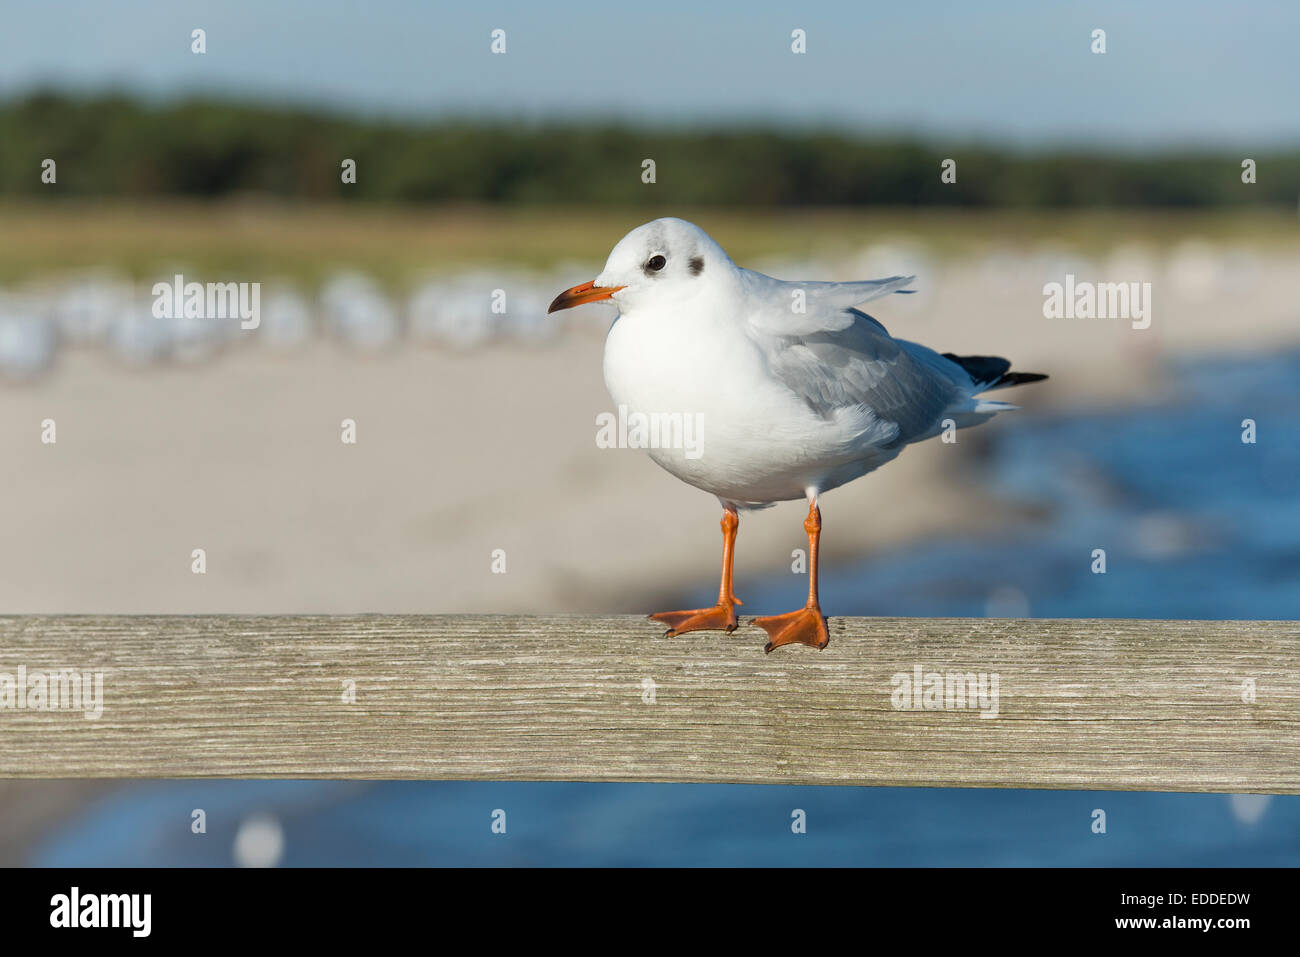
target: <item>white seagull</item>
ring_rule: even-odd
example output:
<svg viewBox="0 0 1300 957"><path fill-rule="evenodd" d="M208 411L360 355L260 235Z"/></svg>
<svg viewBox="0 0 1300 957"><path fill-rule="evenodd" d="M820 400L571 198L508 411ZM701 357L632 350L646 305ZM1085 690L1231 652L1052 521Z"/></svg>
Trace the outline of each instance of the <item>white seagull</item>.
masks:
<svg viewBox="0 0 1300 957"><path fill-rule="evenodd" d="M882 324L854 307L890 293L906 292L912 276L853 282L787 282L736 266L723 249L700 228L679 218L662 218L636 228L617 243L597 278L560 293L548 312L608 299L619 307L604 346L604 378L611 397L632 416L694 416L700 427L699 447L650 447L650 458L676 477L717 497L723 508L723 567L717 606L651 615L669 626L668 636L704 629L734 631L738 625L732 582L733 551L741 510L806 498L810 507L804 525L809 541L809 596L805 607L787 614L753 619L770 634L765 650L796 642L824 649L830 638L818 599L819 496L893 460L906 445L939 435L948 419L958 428L975 425L1016 406L980 397L989 390L1047 378L1042 374L1010 372L1010 361L999 357L941 355L919 344L892 338Z"/></svg>

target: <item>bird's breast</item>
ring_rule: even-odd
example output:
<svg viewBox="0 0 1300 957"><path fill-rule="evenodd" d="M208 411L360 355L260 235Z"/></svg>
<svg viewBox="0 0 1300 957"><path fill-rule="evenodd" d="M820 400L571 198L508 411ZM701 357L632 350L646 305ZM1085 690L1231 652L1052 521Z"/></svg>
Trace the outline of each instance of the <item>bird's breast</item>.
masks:
<svg viewBox="0 0 1300 957"><path fill-rule="evenodd" d="M652 315L631 314L618 317L608 333L604 355L604 375L608 390L615 403L641 415L685 415L719 420L714 426L734 427L733 419L745 419L746 405L738 380L754 381L757 374L745 375L753 364L752 347L738 329L734 336L708 322L688 324L675 314Z"/></svg>
<svg viewBox="0 0 1300 957"><path fill-rule="evenodd" d="M729 329L706 320L685 324L676 316L621 315L611 327L605 345L604 372L607 387L616 407L607 420L617 426L620 447L644 449L653 460L680 479L726 499L744 502L772 501L800 497L808 484L815 484L814 447L835 439L825 434L828 424L767 373L760 353L741 328Z"/></svg>

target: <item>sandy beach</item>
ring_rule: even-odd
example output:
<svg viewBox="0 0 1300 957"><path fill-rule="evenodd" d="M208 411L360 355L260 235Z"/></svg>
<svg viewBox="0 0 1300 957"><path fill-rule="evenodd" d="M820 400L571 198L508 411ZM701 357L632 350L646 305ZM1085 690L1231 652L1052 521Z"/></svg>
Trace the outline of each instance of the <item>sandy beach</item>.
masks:
<svg viewBox="0 0 1300 957"><path fill-rule="evenodd" d="M637 450L597 448L596 415L613 409L601 376L602 341L611 312L587 306L557 339L540 347L508 342L464 353L405 344L384 355L360 355L322 338L292 356L273 355L255 341L240 341L209 361L126 369L98 350L65 350L53 372L32 384L1 386L0 431L6 436L6 492L0 512L7 546L0 554L0 608L9 613L643 612L712 582L718 561L717 502L664 473ZM949 352L1008 355L1019 369L1051 373L1050 382L1001 394L1030 410L1113 406L1168 397L1160 359L1182 354L1269 350L1300 342L1292 262L1279 255L1252 259L1249 274L1114 262L1098 267L1097 278L1155 275L1151 326L1135 330L1127 319L1044 319L1041 269L996 270L988 261L957 261L919 280L920 294L888 300L873 311L894 333ZM989 528L1031 517L982 493L970 476L989 433L1017 427L1010 413L945 445L935 440L909 449L888 467L825 497L825 558L830 563L943 532ZM801 506L788 505L744 516L738 554L738 589L755 576L789 567L792 549L802 546ZM357 422L357 444L340 441L343 419ZM44 419L56 420L57 443L40 442ZM190 570L195 548L206 552L206 574ZM505 573L493 571L497 549L505 551Z"/></svg>

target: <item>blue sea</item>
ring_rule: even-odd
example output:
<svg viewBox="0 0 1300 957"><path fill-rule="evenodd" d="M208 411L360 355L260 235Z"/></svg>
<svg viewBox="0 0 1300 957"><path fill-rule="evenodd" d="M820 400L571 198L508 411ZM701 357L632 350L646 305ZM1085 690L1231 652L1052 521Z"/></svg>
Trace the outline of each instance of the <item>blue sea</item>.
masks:
<svg viewBox="0 0 1300 957"><path fill-rule="evenodd" d="M43 865L220 865L238 862L302 865L795 865L1294 866L1300 863L1300 797L771 786L407 782L403 783L189 781L140 783L106 796L38 847L33 862ZM1174 367L1169 394L1144 407L1097 413L1005 416L982 429L988 444L977 477L989 492L1027 506L1032 517L1000 534L943 538L823 572L823 603L835 613L862 615L1300 619L1300 353L1190 362ZM804 578L787 575L746 587L763 601L747 613L776 612L803 602ZM206 833L192 833L192 811L204 810ZM1094 811L1105 811L1106 833L1093 833ZM1097 548L1105 550L1106 574L1093 573ZM806 834L792 830L795 810L804 811ZM1242 442L1246 419L1254 422L1255 442Z"/></svg>

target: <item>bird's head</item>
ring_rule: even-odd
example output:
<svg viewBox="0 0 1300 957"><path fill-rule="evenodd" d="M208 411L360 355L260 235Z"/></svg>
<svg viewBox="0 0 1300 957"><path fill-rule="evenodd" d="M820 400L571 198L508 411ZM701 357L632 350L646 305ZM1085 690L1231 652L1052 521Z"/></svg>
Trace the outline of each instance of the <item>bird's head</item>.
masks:
<svg viewBox="0 0 1300 957"><path fill-rule="evenodd" d="M627 234L612 250L601 273L593 280L562 292L550 305L550 313L592 301L611 300L625 312L646 301L666 305L700 295L730 277L736 268L723 249L700 228L682 219L661 218L638 227Z"/></svg>

